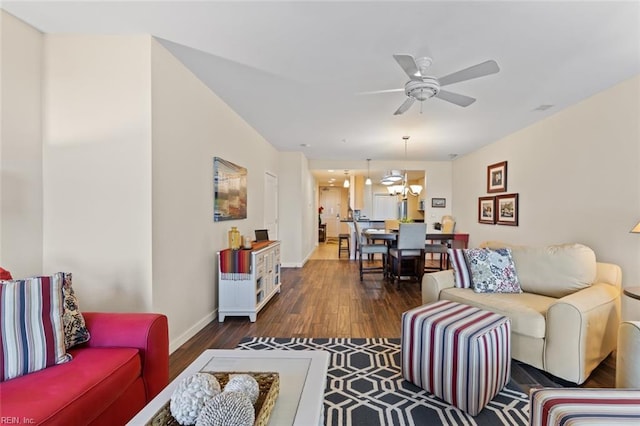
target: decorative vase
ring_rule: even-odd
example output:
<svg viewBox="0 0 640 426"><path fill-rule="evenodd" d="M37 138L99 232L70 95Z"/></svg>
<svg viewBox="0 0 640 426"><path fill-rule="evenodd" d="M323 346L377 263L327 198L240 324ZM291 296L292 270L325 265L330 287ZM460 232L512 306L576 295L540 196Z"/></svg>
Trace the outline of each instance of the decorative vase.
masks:
<svg viewBox="0 0 640 426"><path fill-rule="evenodd" d="M228 232L229 246L232 250L236 250L240 249L241 243L241 238L240 231L236 228L238 227L232 227L230 231Z"/></svg>

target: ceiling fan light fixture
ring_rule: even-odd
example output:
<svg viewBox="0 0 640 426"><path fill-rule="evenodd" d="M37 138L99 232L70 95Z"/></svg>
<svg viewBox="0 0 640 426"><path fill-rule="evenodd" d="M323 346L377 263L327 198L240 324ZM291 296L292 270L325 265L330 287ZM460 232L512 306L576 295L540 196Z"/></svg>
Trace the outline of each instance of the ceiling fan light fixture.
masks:
<svg viewBox="0 0 640 426"><path fill-rule="evenodd" d="M440 86L437 80L431 77L423 77L422 81L416 81L412 80L408 82L405 86L405 94L409 97L411 97L419 101L423 101L435 96L440 92Z"/></svg>

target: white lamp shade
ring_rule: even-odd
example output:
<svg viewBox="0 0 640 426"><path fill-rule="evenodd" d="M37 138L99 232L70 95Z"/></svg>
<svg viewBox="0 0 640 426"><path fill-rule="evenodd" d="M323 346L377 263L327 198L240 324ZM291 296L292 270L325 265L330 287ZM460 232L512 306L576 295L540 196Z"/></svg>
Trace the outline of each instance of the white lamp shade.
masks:
<svg viewBox="0 0 640 426"><path fill-rule="evenodd" d="M369 185L368 186L372 185L372 182L370 178L368 176L367 179L365 181L365 185Z"/></svg>
<svg viewBox="0 0 640 426"><path fill-rule="evenodd" d="M410 185L409 187L413 195L417 195L416 196L420 194L422 190L422 186L420 185Z"/></svg>

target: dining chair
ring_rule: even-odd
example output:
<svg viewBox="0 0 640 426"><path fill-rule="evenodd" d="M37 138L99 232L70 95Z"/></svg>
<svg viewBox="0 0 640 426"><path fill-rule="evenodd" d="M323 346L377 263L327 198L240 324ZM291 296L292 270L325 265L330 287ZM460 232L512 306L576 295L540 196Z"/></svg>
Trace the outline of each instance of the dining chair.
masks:
<svg viewBox="0 0 640 426"><path fill-rule="evenodd" d="M386 244L374 243L370 243L366 237L362 232L360 226L356 220L354 223L357 240L357 251L359 266L360 280L363 281L363 274L366 273L382 272L386 277L386 268L388 248ZM363 267L363 257L367 255L367 261L370 262L369 255L374 255L378 253L382 255L382 262L380 266L375 266Z"/></svg>
<svg viewBox="0 0 640 426"><path fill-rule="evenodd" d="M442 217L441 221L442 227L441 229L443 234L450 234L454 233L454 230L456 222L454 221L453 217L449 215L446 215Z"/></svg>
<svg viewBox="0 0 640 426"><path fill-rule="evenodd" d="M389 248L390 272L393 276L399 282L404 273L403 268L410 260L413 267L413 274L420 282L424 273L426 223L400 223L396 247Z"/></svg>
<svg viewBox="0 0 640 426"><path fill-rule="evenodd" d="M431 263L425 259L424 270L426 272L430 272L443 270L448 263L447 252L448 254L448 245L444 242L431 242L429 243L425 243L425 256L431 256ZM434 260L437 260L437 266L432 265ZM433 258L434 257L430 255L437 255L437 259Z"/></svg>
<svg viewBox="0 0 640 426"><path fill-rule="evenodd" d="M432 272L442 270L451 269L451 259L449 253L449 249L464 249L466 246L465 241L453 239L454 240L443 241L437 244L429 243L425 244L425 257L430 253L437 253L440 255L438 267L427 265L426 260L424 270L426 272Z"/></svg>

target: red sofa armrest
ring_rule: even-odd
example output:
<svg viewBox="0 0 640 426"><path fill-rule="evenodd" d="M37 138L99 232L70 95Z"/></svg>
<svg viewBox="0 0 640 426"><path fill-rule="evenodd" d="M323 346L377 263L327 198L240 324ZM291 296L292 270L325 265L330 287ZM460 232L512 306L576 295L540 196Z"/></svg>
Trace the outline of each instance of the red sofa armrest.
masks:
<svg viewBox="0 0 640 426"><path fill-rule="evenodd" d="M147 313L118 313L82 312L83 316L90 334L90 339L85 345L89 347L125 347L136 348L140 350L142 365L142 376L145 386L147 402L157 395L168 383L169 375L169 358L168 325L167 317L161 314Z"/></svg>

